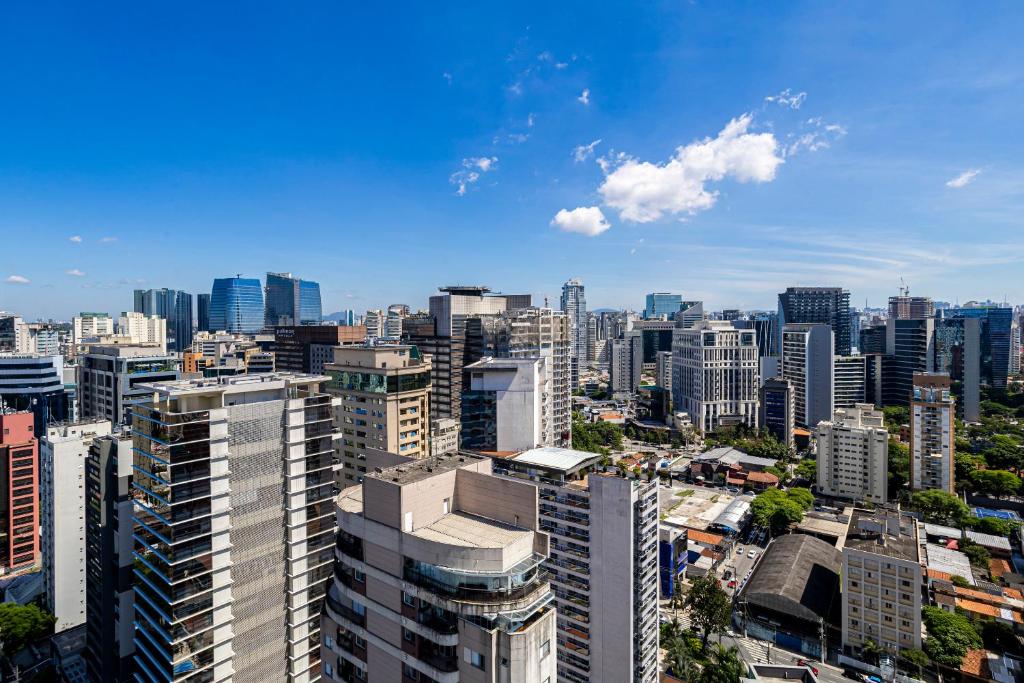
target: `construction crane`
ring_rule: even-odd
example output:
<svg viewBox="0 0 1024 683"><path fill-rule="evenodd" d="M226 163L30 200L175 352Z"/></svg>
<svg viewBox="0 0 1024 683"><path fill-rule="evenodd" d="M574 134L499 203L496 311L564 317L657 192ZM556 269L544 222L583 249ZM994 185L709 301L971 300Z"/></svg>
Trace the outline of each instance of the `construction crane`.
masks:
<svg viewBox="0 0 1024 683"><path fill-rule="evenodd" d="M899 289L901 296L905 297L909 296L909 288L906 283L903 277L900 275L900 281L901 285Z"/></svg>

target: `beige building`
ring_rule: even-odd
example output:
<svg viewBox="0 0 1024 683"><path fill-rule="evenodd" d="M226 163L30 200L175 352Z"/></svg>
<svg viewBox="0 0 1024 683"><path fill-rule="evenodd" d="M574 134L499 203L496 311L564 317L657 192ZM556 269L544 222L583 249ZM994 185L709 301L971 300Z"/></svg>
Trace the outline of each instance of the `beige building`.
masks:
<svg viewBox="0 0 1024 683"><path fill-rule="evenodd" d="M951 393L951 383L949 375L936 373L913 373L913 392L910 404L911 431L910 436L910 485L912 490L938 489L954 493L955 400Z"/></svg>
<svg viewBox="0 0 1024 683"><path fill-rule="evenodd" d="M347 488L338 497L338 538L334 581L329 588L323 620L322 675L325 680L395 683L433 681L439 683L554 683L556 675L556 632L551 587L541 566L549 552L549 536L538 529L538 498L535 486L491 475L491 460L463 454L451 454L396 466L367 474L361 485Z"/></svg>
<svg viewBox="0 0 1024 683"><path fill-rule="evenodd" d="M155 344L165 353L167 349L167 321L162 317L155 315L148 316L138 312L122 312L118 322L118 335L130 338L132 343L148 345Z"/></svg>
<svg viewBox="0 0 1024 683"><path fill-rule="evenodd" d="M858 403L853 408L841 408L836 410L832 421L818 423L816 432L817 450L817 485L820 492L829 496L879 504L885 503L887 499L888 455L888 433L884 425L884 415L871 404Z"/></svg>
<svg viewBox="0 0 1024 683"><path fill-rule="evenodd" d="M882 509L875 512L855 508L851 515L843 552L842 581L842 633L844 650L856 656L869 640L894 656L902 649L921 647L922 572L919 531L916 520L900 513L898 509Z"/></svg>
<svg viewBox="0 0 1024 683"><path fill-rule="evenodd" d="M361 345L334 348L334 362L325 364L325 372L331 379L325 388L340 400L335 407L335 424L343 436L336 445L339 457L338 483L343 487L360 483L368 470L367 455L377 450L415 459L430 456L430 420L429 397L431 385L431 362L419 354L417 347L404 345Z"/></svg>

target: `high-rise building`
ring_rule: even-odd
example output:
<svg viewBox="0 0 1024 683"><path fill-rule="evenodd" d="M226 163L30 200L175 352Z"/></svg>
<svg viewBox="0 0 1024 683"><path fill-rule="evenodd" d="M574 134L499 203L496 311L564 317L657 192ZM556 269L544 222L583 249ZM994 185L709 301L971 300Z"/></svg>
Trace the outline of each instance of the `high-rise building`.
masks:
<svg viewBox="0 0 1024 683"><path fill-rule="evenodd" d="M665 318L663 319L672 320L675 314L682 310L683 306L682 295L659 292L658 293L647 293L643 318L647 320Z"/></svg>
<svg viewBox="0 0 1024 683"><path fill-rule="evenodd" d="M180 352L190 349L194 334L193 301L193 295L179 290L176 295L174 314L173 318L167 323L170 327L168 333L172 340L171 349Z"/></svg>
<svg viewBox="0 0 1024 683"><path fill-rule="evenodd" d="M9 312L0 311L0 353L22 353L26 352L20 340L21 330L24 323L21 317Z"/></svg>
<svg viewBox="0 0 1024 683"><path fill-rule="evenodd" d="M905 406L909 404L913 388L914 373L934 371L934 332L935 320L931 318L917 319L895 319L891 318L886 321L886 354L883 358L882 379L882 406Z"/></svg>
<svg viewBox="0 0 1024 683"><path fill-rule="evenodd" d="M65 367L62 355L44 355L19 353L0 353L0 411L31 411L34 416L34 426L37 437L42 437L48 424L69 420L74 413L69 394L65 389L64 374Z"/></svg>
<svg viewBox="0 0 1024 683"><path fill-rule="evenodd" d="M571 401L570 362L572 335L568 314L547 308L521 307L472 321L478 324L480 335L479 350L474 341L476 333L466 336L470 347L465 356L523 359L530 358L544 358L551 391L550 401L545 401L545 406L550 405L550 432L545 434L543 443L568 447L571 443Z"/></svg>
<svg viewBox="0 0 1024 683"><path fill-rule="evenodd" d="M642 334L634 330L625 334L623 338L610 340L609 345L609 387L612 392L632 393L637 391L640 385L643 362Z"/></svg>
<svg viewBox="0 0 1024 683"><path fill-rule="evenodd" d="M886 325L868 325L860 328L858 349L860 354L864 355L871 354L882 354L886 353Z"/></svg>
<svg viewBox="0 0 1024 683"><path fill-rule="evenodd" d="M885 509L873 512L856 508L850 517L844 548L841 577L842 619L842 642L845 654L861 657L869 640L894 658L903 650L921 647L921 600L923 579L920 552L921 542L916 520L895 510Z"/></svg>
<svg viewBox="0 0 1024 683"><path fill-rule="evenodd" d="M322 630L323 679L391 683L401 681L476 681L492 683L552 683L556 680L557 642L551 586L541 564L548 558L549 536L539 529L537 488L529 483L492 476L491 461L462 454L450 454L369 473L361 485L345 489L338 499L338 535L335 577L327 594Z"/></svg>
<svg viewBox="0 0 1024 683"><path fill-rule="evenodd" d="M699 325L705 318L705 313L703 307L703 303L698 301L684 301L679 312L675 314L674 319L676 323L676 327L689 328Z"/></svg>
<svg viewBox="0 0 1024 683"><path fill-rule="evenodd" d="M794 444L794 389L788 380L778 377L765 379L759 390L758 427L772 433L778 441L792 448Z"/></svg>
<svg viewBox="0 0 1024 683"><path fill-rule="evenodd" d="M38 455L38 441L35 435L34 416L32 412L0 413L0 466L6 474L0 480L0 575L33 567L39 562L40 548L38 529L40 518Z"/></svg>
<svg viewBox="0 0 1024 683"><path fill-rule="evenodd" d="M758 388L758 351L754 331L736 329L730 322L705 320L693 327L675 329L673 344L672 371L672 394L674 410L687 412L691 423L703 432L713 432L720 426L742 423L754 427L757 421Z"/></svg>
<svg viewBox="0 0 1024 683"><path fill-rule="evenodd" d="M817 457L817 488L824 495L858 501L866 501L876 504L883 504L887 501L888 459L888 433L884 424L884 415L870 404L861 403L849 408L837 408L832 420L820 422L816 427Z"/></svg>
<svg viewBox="0 0 1024 683"><path fill-rule="evenodd" d="M133 505L131 491L133 457L131 432L123 431L92 440L86 462L85 501L86 615L86 639L85 658L89 680L116 683L134 682L132 662L135 651L134 637L133 544Z"/></svg>
<svg viewBox="0 0 1024 683"><path fill-rule="evenodd" d="M322 310L319 283L294 278L291 273L273 273L267 272L266 277L264 326L269 329L280 325L287 326L318 324L322 321Z"/></svg>
<svg viewBox="0 0 1024 683"><path fill-rule="evenodd" d="M831 418L834 408L834 357L833 352L834 334L830 326L823 324L807 324L795 323L784 326L782 341L781 376L790 382L794 391L795 420L797 424L812 428L819 422Z"/></svg>
<svg viewBox="0 0 1024 683"><path fill-rule="evenodd" d="M260 332L264 324L264 312L262 288L259 279L235 277L214 279L210 302L210 326L212 331L222 331L233 333L253 334Z"/></svg>
<svg viewBox="0 0 1024 683"><path fill-rule="evenodd" d="M981 382L995 388L1005 388L1011 364L1011 355L1013 327L1013 308L991 305L977 305L953 309L943 310L944 317L961 318L975 318L980 320L980 344L981 350L980 373Z"/></svg>
<svg viewBox="0 0 1024 683"><path fill-rule="evenodd" d="M934 373L913 373L913 394L910 403L910 486L913 491L935 489L954 493L955 400L950 390L951 384L949 375Z"/></svg>
<svg viewBox="0 0 1024 683"><path fill-rule="evenodd" d="M429 456L431 365L415 346L398 345L372 346L336 346L333 362L325 365L325 374L331 378L326 384L326 391L341 399L334 416L341 432L341 438L336 445L341 467L338 472L338 484L343 487L359 483L372 468L367 466L367 456L377 450L412 458L424 458Z"/></svg>
<svg viewBox="0 0 1024 683"><path fill-rule="evenodd" d="M86 458L93 439L111 433L112 424L107 419L92 419L84 422L48 427L44 438L40 441L42 557L47 610L56 618L54 629L57 633L86 623L86 549L83 540L85 536L86 498L83 494L86 482Z"/></svg>
<svg viewBox="0 0 1024 683"><path fill-rule="evenodd" d="M369 309L364 316L364 325L367 331L366 336L369 339L373 339L380 338L385 336L385 329L386 315L379 309Z"/></svg>
<svg viewBox="0 0 1024 683"><path fill-rule="evenodd" d="M155 315L148 316L142 313L134 312L124 312L119 319L118 326L118 336L128 337L133 344L155 345L162 352L166 353L168 347L167 332L167 320Z"/></svg>
<svg viewBox="0 0 1024 683"><path fill-rule="evenodd" d="M61 353L60 334L55 325L48 323L22 323L19 332L19 347L18 352L46 355L57 355Z"/></svg>
<svg viewBox="0 0 1024 683"><path fill-rule="evenodd" d="M73 316L72 341L76 347L82 345L86 339L114 335L114 319L106 313L90 312L82 312L77 316Z"/></svg>
<svg viewBox="0 0 1024 683"><path fill-rule="evenodd" d="M929 318L935 316L935 309L933 301L930 297L923 297L904 295L890 296L888 300L889 317L897 319L916 319Z"/></svg>
<svg viewBox="0 0 1024 683"><path fill-rule="evenodd" d="M834 408L852 408L858 404L866 402L867 357L859 355L851 356L835 356L834 361Z"/></svg>
<svg viewBox="0 0 1024 683"><path fill-rule="evenodd" d="M657 353L671 350L673 332L676 326L675 321L657 319L653 320L639 320L634 322L631 332L639 334L642 339L643 363L646 368L653 368Z"/></svg>
<svg viewBox="0 0 1024 683"><path fill-rule="evenodd" d="M166 353L156 346L105 344L89 345L87 352L82 355L78 371L79 414L84 418L104 418L116 424L127 423L129 419L127 406L148 397L148 390L140 386L152 382L175 380L179 377L178 363L175 357Z"/></svg>
<svg viewBox="0 0 1024 683"><path fill-rule="evenodd" d="M495 359L486 357L465 367L470 382L468 390L462 391L461 448L477 451L521 451L543 445L554 445L553 414L553 371L549 367L550 359L540 357Z"/></svg>
<svg viewBox="0 0 1024 683"><path fill-rule="evenodd" d="M362 326L330 325L303 325L299 326L279 326L274 328L274 340L269 349L275 354L275 370L319 374L323 374L325 364L333 361L334 347L342 345L363 344L366 338L366 328Z"/></svg>
<svg viewBox="0 0 1024 683"><path fill-rule="evenodd" d="M171 350L182 351L188 348L191 343L193 334L193 316L192 295L186 292L165 288L134 291L134 311L148 317L155 316L166 320L166 329L167 345Z"/></svg>
<svg viewBox="0 0 1024 683"><path fill-rule="evenodd" d="M586 365L587 359L587 313L584 286L581 280L574 278L564 283L561 296L561 311L565 312L569 317L573 342L570 357L571 378L572 388L578 386L580 367Z"/></svg>
<svg viewBox="0 0 1024 683"><path fill-rule="evenodd" d="M948 374L953 381L960 384L960 408L964 421L977 423L980 419L980 386L981 356L980 336L981 322L978 318L954 318L936 318L934 325L934 368L936 372Z"/></svg>
<svg viewBox="0 0 1024 683"><path fill-rule="evenodd" d="M401 338L403 330L403 319L410 314L409 306L405 304L393 304L388 307L384 324L384 336L390 339L397 339Z"/></svg>
<svg viewBox="0 0 1024 683"><path fill-rule="evenodd" d="M656 356L656 365L655 374L656 386L667 391L671 391L672 387L672 354L670 349L666 351L659 351Z"/></svg>
<svg viewBox="0 0 1024 683"><path fill-rule="evenodd" d="M210 314L211 294L207 293L200 293L196 295L197 311L197 327L198 331L207 332L211 331Z"/></svg>
<svg viewBox="0 0 1024 683"><path fill-rule="evenodd" d="M320 614L333 559L335 537L331 397L319 390L326 377L283 373L157 383L146 386L154 402L133 406L135 530L135 666L138 681L311 681L320 677Z"/></svg>
<svg viewBox="0 0 1024 683"><path fill-rule="evenodd" d="M782 331L785 326L792 323L809 324L825 324L832 328L836 355L851 355L849 291L836 287L790 287L778 295L778 332L780 340L780 349Z"/></svg>
<svg viewBox="0 0 1024 683"><path fill-rule="evenodd" d="M511 477L529 479L538 486L540 529L550 534L550 558L546 565L555 594L558 634L558 680L567 683L609 683L627 681L650 683L658 680L658 483L593 472L601 455L559 448L539 448L495 460L495 471Z"/></svg>

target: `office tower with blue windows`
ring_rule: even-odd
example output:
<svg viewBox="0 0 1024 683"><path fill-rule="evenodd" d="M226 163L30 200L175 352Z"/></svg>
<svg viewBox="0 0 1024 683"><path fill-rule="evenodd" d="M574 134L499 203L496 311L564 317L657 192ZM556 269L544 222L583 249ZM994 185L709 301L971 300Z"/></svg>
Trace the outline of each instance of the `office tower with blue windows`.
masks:
<svg viewBox="0 0 1024 683"><path fill-rule="evenodd" d="M588 335L587 312L584 286L581 280L575 278L568 281L563 285L561 300L561 310L568 315L570 322L573 342L571 348L570 362L571 374L571 385L574 390L578 386L580 366L585 366L589 359L587 355L588 345L587 341Z"/></svg>
<svg viewBox="0 0 1024 683"><path fill-rule="evenodd" d="M322 321L322 310L319 283L295 278L289 273L268 273L266 275L264 327L318 324Z"/></svg>
<svg viewBox="0 0 1024 683"><path fill-rule="evenodd" d="M835 354L846 356L851 354L849 291L836 287L790 287L778 295L778 317L775 331L779 339L778 348L782 349L782 330L786 325L795 323L806 324L826 324L832 328L835 342Z"/></svg>
<svg viewBox="0 0 1024 683"><path fill-rule="evenodd" d="M168 351L183 351L190 348L193 336L193 302L191 294L173 289L161 288L162 289L134 290L134 311L149 316L157 316L167 321L166 329L168 341Z"/></svg>
<svg viewBox="0 0 1024 683"><path fill-rule="evenodd" d="M980 383L999 389L1007 387L1007 380L1011 365L1011 350L1016 346L1012 343L1013 321L1013 309L1008 307L980 305L969 307L942 310L944 318L974 318L980 320Z"/></svg>
<svg viewBox="0 0 1024 683"><path fill-rule="evenodd" d="M136 677L139 682L246 681L302 683L320 679L320 616L334 558L335 528L333 425L330 396L319 391L323 376L280 373L162 382L147 386L154 401L133 407L134 471L131 487L135 508L134 546L135 656Z"/></svg>
<svg viewBox="0 0 1024 683"><path fill-rule="evenodd" d="M264 324L264 311L262 287L258 279L235 277L215 279L212 288L209 313L211 330L228 332L253 334L261 331Z"/></svg>
<svg viewBox="0 0 1024 683"><path fill-rule="evenodd" d="M643 315L644 319L658 319L664 317L671 320L676 313L683 309L682 295L660 292L658 293L651 293L646 295L645 309Z"/></svg>

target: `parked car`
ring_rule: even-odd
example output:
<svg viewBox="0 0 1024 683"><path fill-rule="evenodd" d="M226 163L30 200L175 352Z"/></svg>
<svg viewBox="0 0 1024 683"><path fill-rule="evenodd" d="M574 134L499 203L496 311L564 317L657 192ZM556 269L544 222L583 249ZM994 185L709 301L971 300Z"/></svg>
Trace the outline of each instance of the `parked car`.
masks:
<svg viewBox="0 0 1024 683"><path fill-rule="evenodd" d="M742 555L744 552L744 547L742 546L738 546L736 550L736 551L738 555Z"/></svg>
<svg viewBox="0 0 1024 683"><path fill-rule="evenodd" d="M797 659L797 666L804 666L810 669L815 676L819 675L819 670L810 662L805 659Z"/></svg>
<svg viewBox="0 0 1024 683"><path fill-rule="evenodd" d="M757 555L757 551L752 549L747 553L747 558L754 559Z"/></svg>
<svg viewBox="0 0 1024 683"><path fill-rule="evenodd" d="M737 581L734 579L735 580L731 580L727 583L728 588L735 589L737 585Z"/></svg>

